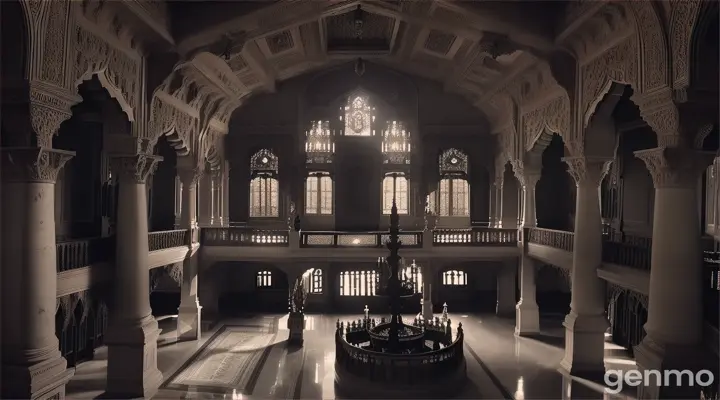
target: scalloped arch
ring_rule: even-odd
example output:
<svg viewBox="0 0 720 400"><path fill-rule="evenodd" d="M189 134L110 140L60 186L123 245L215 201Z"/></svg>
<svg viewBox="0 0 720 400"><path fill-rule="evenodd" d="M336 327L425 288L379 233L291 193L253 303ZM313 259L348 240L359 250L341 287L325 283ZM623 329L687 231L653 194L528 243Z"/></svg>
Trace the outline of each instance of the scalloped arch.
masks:
<svg viewBox="0 0 720 400"><path fill-rule="evenodd" d="M107 74L107 66L103 66L102 68L96 69L90 69L80 76L80 78L74 82L74 86L73 88L77 93L81 84L86 81L91 79L96 76L102 87L107 90L111 98L115 99L122 110L126 115L128 119L131 123L135 123L135 117L134 110L122 92L122 90L115 85Z"/></svg>

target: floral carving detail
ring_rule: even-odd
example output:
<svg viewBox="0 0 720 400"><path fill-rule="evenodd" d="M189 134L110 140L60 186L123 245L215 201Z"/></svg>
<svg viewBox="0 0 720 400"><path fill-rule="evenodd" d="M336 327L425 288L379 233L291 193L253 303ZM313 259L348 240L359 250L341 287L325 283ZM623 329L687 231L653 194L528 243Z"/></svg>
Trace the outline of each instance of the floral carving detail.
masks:
<svg viewBox="0 0 720 400"><path fill-rule="evenodd" d="M60 1L49 2L47 22L43 55L43 61L42 76L43 80L54 83L60 86L64 86L65 68L65 37L66 21L70 2Z"/></svg>
<svg viewBox="0 0 720 400"><path fill-rule="evenodd" d="M655 188L670 188L674 187L683 188L693 188L697 185L697 181L699 177L713 161L714 155L712 152L707 152L695 151L682 147L659 147L652 149L637 151L633 154L645 163L653 179Z"/></svg>
<svg viewBox="0 0 720 400"><path fill-rule="evenodd" d="M1 150L2 158L3 180L13 182L43 182L54 183L57 179L58 174L62 167L73 157L75 153L69 151L55 150L47 148L7 148Z"/></svg>
<svg viewBox="0 0 720 400"><path fill-rule="evenodd" d="M667 80L669 73L667 62L667 56L665 39L661 22L652 2L640 1L635 1L627 3L633 8L636 15L637 27L642 45L642 54L643 66L642 70L643 76L643 86L635 89L645 92L660 88L667 85ZM634 57L636 53L629 53L628 55Z"/></svg>
<svg viewBox="0 0 720 400"><path fill-rule="evenodd" d="M673 58L673 87L677 89L687 87L690 82L690 55L689 48L697 14L700 6L700 2L693 0L686 0L671 3L672 12L670 29L671 47Z"/></svg>
<svg viewBox="0 0 720 400"><path fill-rule="evenodd" d="M159 163L163 158L158 156L146 155L130 155L126 156L111 156L111 168L118 174L120 181L127 181L140 184L144 184L150 175L154 173Z"/></svg>
<svg viewBox="0 0 720 400"><path fill-rule="evenodd" d="M592 185L599 187L600 184L609 171L613 160L611 159L599 158L595 158L579 156L580 157L564 157L562 160L568 164L568 171L575 181L577 186L584 185Z"/></svg>
<svg viewBox="0 0 720 400"><path fill-rule="evenodd" d="M138 90L139 62L126 54L121 50L116 48L84 28L77 26L75 32L75 81L82 79L86 74L104 70L105 75L111 83L118 89L124 100L134 111L138 104Z"/></svg>
<svg viewBox="0 0 720 400"><path fill-rule="evenodd" d="M51 93L39 87L31 87L30 94L30 116L32 128L37 136L37 146L51 148L53 135L57 134L59 128L61 124L72 116L71 107L80 100L79 96L75 95L70 96L66 93Z"/></svg>
<svg viewBox="0 0 720 400"><path fill-rule="evenodd" d="M631 85L634 89L639 90L637 83L638 66L637 63L637 43L636 38L631 36L626 39L613 48L593 60L581 68L582 89L581 94L581 107L582 115L587 115L591 103L602 95L602 91L608 81L614 81Z"/></svg>
<svg viewBox="0 0 720 400"><path fill-rule="evenodd" d="M570 107L569 100L566 94L562 93L561 95L555 97L543 105L523 115L523 125L525 138L527 147L531 146L546 128L547 129L568 139L570 132Z"/></svg>

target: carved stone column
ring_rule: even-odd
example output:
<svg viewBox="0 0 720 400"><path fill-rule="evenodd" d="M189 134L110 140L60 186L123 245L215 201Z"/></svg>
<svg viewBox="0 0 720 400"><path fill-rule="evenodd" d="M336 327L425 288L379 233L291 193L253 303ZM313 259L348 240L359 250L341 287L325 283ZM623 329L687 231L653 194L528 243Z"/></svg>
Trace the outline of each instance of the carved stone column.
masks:
<svg viewBox="0 0 720 400"><path fill-rule="evenodd" d="M116 260L114 270L115 297L106 342L108 348L107 393L114 398L132 398L139 397L150 398L155 394L162 380L162 375L157 367L157 339L160 333L157 322L152 315L149 298L147 200L146 181L154 171L162 157L146 155L112 155L111 164L113 171L117 174L119 183L117 228L116 233Z"/></svg>
<svg viewBox="0 0 720 400"><path fill-rule="evenodd" d="M516 306L516 323L515 334L519 336L531 336L540 333L539 318L539 311L536 299L536 274L535 261L527 255L528 238L523 233L521 245L523 249L520 262L520 299ZM535 207L535 191L536 185L540 178L540 168L526 169L519 161L512 164L516 175L522 186L523 192L523 216L522 224L523 228L536 227Z"/></svg>
<svg viewBox="0 0 720 400"><path fill-rule="evenodd" d="M197 195L196 200L196 208L197 212L196 219L199 226L206 226L211 225L212 217L212 201L213 203L212 195L213 191L212 182L212 178L210 174L204 174L200 176L196 185L196 191Z"/></svg>
<svg viewBox="0 0 720 400"><path fill-rule="evenodd" d="M604 158L576 157L569 157L562 159L569 165L569 172L575 180L577 189L573 266L571 278L571 310L565 319L566 337L565 356L560 365L574 375L601 376L604 372L604 334L608 325L605 313L605 283L597 276L597 269L602 265L602 227L600 195L600 185L611 164L612 160Z"/></svg>
<svg viewBox="0 0 720 400"><path fill-rule="evenodd" d="M2 236L4 250L1 255L2 269L2 398L64 398L66 384L75 372L66 369L67 363L60 353L58 340L54 332L57 288L54 201L54 185L59 172L66 162L72 158L74 152L55 150L43 148L2 148L0 152L2 159L2 183L0 191L2 198Z"/></svg>
<svg viewBox="0 0 720 400"><path fill-rule="evenodd" d="M647 334L639 346L634 349L638 366L643 370L686 370L717 369L717 358L712 360L708 351L702 349L703 318L702 313L702 258L698 212L698 185L701 174L712 161L713 154L678 148L657 148L635 152L636 156L644 161L653 178L655 193L648 317L645 329ZM644 387L640 386L639 398L647 399L668 398L697 398L699 387Z"/></svg>
<svg viewBox="0 0 720 400"><path fill-rule="evenodd" d="M183 204L187 204L187 207L183 207L183 212L181 220L181 229L189 229L193 238L190 244L187 255L183 263L183 274L181 286L181 301L178 311L177 330L178 340L196 340L200 338L201 332L201 309L198 294L198 248L195 239L197 235L196 204L196 189L203 173L201 169L182 168L178 172L183 185Z"/></svg>
<svg viewBox="0 0 720 400"><path fill-rule="evenodd" d="M218 168L211 171L211 210L210 221L211 225L222 225L222 177L222 169Z"/></svg>
<svg viewBox="0 0 720 400"><path fill-rule="evenodd" d="M228 161L225 161L223 169L222 192L222 226L229 226L230 222L229 204L230 182L230 165Z"/></svg>
<svg viewBox="0 0 720 400"><path fill-rule="evenodd" d="M182 194L183 196L182 182L177 175L175 178L175 228L177 229L180 225L181 218L182 214Z"/></svg>
<svg viewBox="0 0 720 400"><path fill-rule="evenodd" d="M513 259L504 262L497 274L497 293L496 314L499 316L511 316L515 313L516 297L517 259Z"/></svg>
<svg viewBox="0 0 720 400"><path fill-rule="evenodd" d="M496 179L493 186L494 190L494 209L493 220L494 224L493 227L498 228L502 228L503 226L504 205L503 203L504 181L502 177Z"/></svg>

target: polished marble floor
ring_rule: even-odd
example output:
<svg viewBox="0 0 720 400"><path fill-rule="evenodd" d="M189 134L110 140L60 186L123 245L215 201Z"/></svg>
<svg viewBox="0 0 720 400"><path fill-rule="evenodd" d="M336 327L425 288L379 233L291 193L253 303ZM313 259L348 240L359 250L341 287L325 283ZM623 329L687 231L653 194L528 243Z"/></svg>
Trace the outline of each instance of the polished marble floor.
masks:
<svg viewBox="0 0 720 400"><path fill-rule="evenodd" d="M334 344L332 337L337 319L350 319L341 315L308 315L304 346L300 348L287 347L286 316L265 315L242 319L227 319L204 333L201 341L173 343L173 318L159 322L164 329L158 354L158 365L164 376L164 382L156 398L169 399L335 399L334 384ZM543 318L543 335L535 339L513 337L514 320L498 318L492 315L450 315L451 320L463 323L466 339L465 346L469 384L459 398L472 399L593 399L610 398L598 384L566 376L557 370L563 354L564 334L561 316ZM74 378L67 387L67 396L72 399L93 398L101 395L105 386L106 349L97 349L96 359L79 365ZM606 363L608 368L621 369L634 367L634 363L622 348L606 343ZM611 397L615 399L632 398L633 392Z"/></svg>

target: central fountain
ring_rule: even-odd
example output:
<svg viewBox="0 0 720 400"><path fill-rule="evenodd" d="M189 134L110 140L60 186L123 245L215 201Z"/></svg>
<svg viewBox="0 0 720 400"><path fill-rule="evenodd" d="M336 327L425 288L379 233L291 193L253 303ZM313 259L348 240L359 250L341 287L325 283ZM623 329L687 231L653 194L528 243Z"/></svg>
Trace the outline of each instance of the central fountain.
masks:
<svg viewBox="0 0 720 400"><path fill-rule="evenodd" d="M466 367L463 350L463 333L461 323L453 334L450 320L444 312L443 317L428 321L416 317L411 324L404 323L401 314L405 302L412 297L413 292L407 290L400 277L400 265L402 260L399 253L402 244L399 238L399 215L394 201L390 218L389 238L386 244L390 254L386 259L387 279L381 292L388 300L390 318L382 317L378 320L371 318L366 307L364 317L354 321L338 321L335 334L336 350L335 375L336 392L344 398L448 398L458 394L466 381Z"/></svg>

